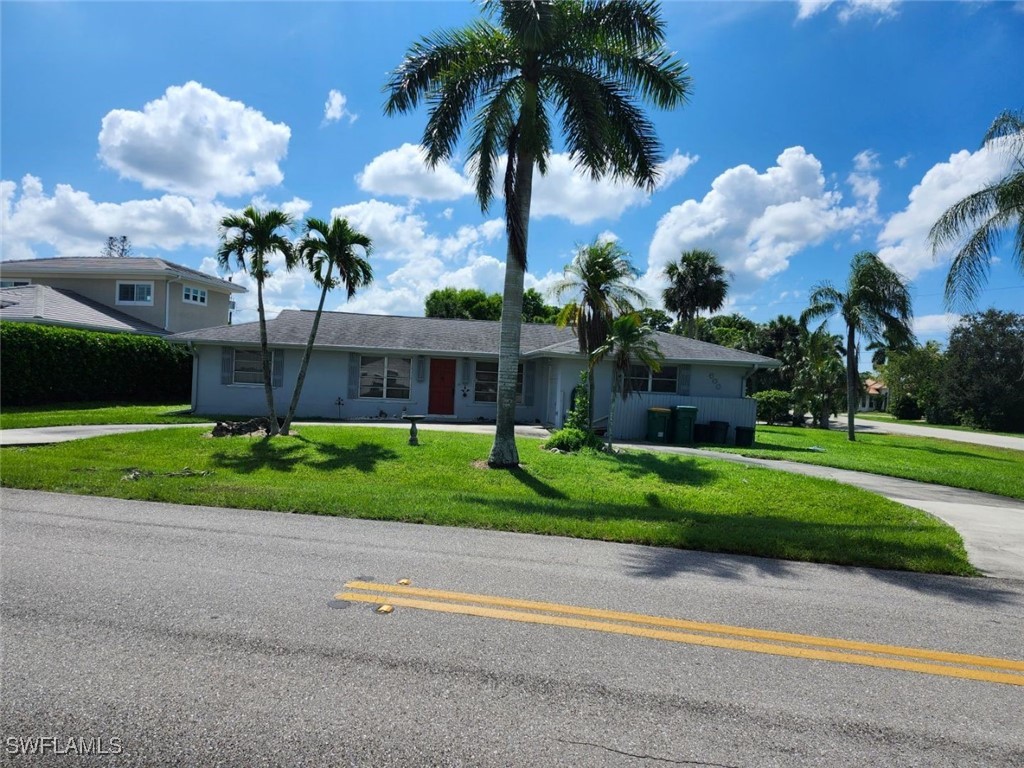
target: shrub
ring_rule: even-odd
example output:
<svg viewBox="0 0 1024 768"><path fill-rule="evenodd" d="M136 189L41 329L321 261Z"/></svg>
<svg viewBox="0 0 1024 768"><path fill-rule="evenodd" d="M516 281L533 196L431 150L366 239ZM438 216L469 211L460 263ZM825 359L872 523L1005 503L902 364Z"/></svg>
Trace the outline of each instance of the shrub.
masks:
<svg viewBox="0 0 1024 768"><path fill-rule="evenodd" d="M757 402L757 418L770 425L787 422L792 404L792 398L789 392L778 390L767 390L755 393L753 397Z"/></svg>
<svg viewBox="0 0 1024 768"><path fill-rule="evenodd" d="M549 450L557 450L569 452L576 452L586 449L596 449L601 447L602 443L598 437L588 430L584 430L571 427L565 427L553 433L549 439L544 442L543 447Z"/></svg>
<svg viewBox="0 0 1024 768"><path fill-rule="evenodd" d="M191 387L191 354L183 347L170 345L163 339L140 335L104 333L33 324L5 322L0 324L0 405L34 405L58 402L96 401L151 402L185 401L189 399Z"/></svg>
<svg viewBox="0 0 1024 768"><path fill-rule="evenodd" d="M889 400L887 411L895 418L901 420L915 420L921 418L921 410L915 398L907 394L903 394Z"/></svg>

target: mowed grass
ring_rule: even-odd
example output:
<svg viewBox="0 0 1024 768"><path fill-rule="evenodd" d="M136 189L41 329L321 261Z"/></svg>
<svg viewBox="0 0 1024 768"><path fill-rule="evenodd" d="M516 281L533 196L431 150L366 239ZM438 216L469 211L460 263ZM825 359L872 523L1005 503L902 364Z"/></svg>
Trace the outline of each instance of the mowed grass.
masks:
<svg viewBox="0 0 1024 768"><path fill-rule="evenodd" d="M80 403L65 403L43 406L6 406L0 412L0 429L11 429L74 425L192 423L211 421L210 417L199 417L188 413L190 404L157 404L151 405L84 402Z"/></svg>
<svg viewBox="0 0 1024 768"><path fill-rule="evenodd" d="M922 419L914 420L897 419L885 412L870 412L862 413L858 412L856 416L856 420L864 419L870 421L900 424L925 427L930 429L959 431L964 432L976 432L980 434L995 435L1014 437L1023 437L1024 433L990 431L976 428L956 425L948 425L932 424Z"/></svg>
<svg viewBox="0 0 1024 768"><path fill-rule="evenodd" d="M848 441L846 429L825 430L757 425L755 445L750 449L707 445L701 447L755 457L785 460L860 471L985 492L1024 500L1024 452L932 438L858 433L855 442Z"/></svg>
<svg viewBox="0 0 1024 768"><path fill-rule="evenodd" d="M487 436L421 430L421 446L408 446L406 430L305 426L295 435L267 441L259 438L209 438L199 429L186 428L98 438L48 446L1 449L0 480L4 486L126 498L516 531L809 561L961 575L974 574L957 532L932 517L872 494L831 482L696 457L645 453L563 455L542 451L539 440L519 439L522 467L516 471L491 470L483 463L492 439Z"/></svg>

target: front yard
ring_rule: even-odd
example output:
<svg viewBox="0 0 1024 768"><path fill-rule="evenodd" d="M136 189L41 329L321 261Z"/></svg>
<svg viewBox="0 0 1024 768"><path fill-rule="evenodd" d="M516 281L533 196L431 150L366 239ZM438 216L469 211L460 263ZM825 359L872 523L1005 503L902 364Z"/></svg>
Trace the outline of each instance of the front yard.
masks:
<svg viewBox="0 0 1024 768"><path fill-rule="evenodd" d="M990 493L1024 500L1024 452L1006 449L928 438L857 433L855 442L848 441L846 430L829 430L757 425L755 446L748 448L703 445L699 447L768 459L778 459L866 472Z"/></svg>
<svg viewBox="0 0 1024 768"><path fill-rule="evenodd" d="M484 463L491 437L421 430L422 446L408 446L406 430L305 426L295 435L268 441L257 438L209 438L203 429L186 428L98 438L47 446L2 449L2 486L160 501L507 530L819 562L962 575L974 574L957 533L937 519L869 493L836 483L708 459L646 453L559 455L541 450L539 440L519 439L523 467L515 471L489 471Z"/></svg>

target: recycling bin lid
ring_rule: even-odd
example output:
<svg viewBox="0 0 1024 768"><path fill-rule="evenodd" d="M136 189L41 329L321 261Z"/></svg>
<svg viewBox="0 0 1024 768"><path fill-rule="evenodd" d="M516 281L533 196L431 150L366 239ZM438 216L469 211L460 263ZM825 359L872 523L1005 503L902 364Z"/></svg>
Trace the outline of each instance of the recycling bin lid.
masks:
<svg viewBox="0 0 1024 768"><path fill-rule="evenodd" d="M648 409L648 413L671 413L671 409L662 407L652 407Z"/></svg>

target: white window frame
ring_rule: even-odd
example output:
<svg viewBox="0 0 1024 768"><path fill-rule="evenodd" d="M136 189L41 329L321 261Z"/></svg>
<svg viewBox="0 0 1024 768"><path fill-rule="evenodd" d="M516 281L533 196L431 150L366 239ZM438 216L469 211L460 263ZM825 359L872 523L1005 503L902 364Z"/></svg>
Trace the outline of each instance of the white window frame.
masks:
<svg viewBox="0 0 1024 768"><path fill-rule="evenodd" d="M232 386L242 386L263 387L265 383L263 378L262 357L262 353L260 349L236 348L233 351L232 374ZM245 373L254 373L257 377L257 381L238 381L236 377L238 373L238 353L244 353L248 355L255 355L256 359L257 368L255 372L248 371ZM271 370L273 373L275 358L279 350L270 350L270 362Z"/></svg>
<svg viewBox="0 0 1024 768"><path fill-rule="evenodd" d="M155 288L153 281L124 281L118 280L116 283L115 304L121 306L154 306L154 301ZM149 301L144 301L135 300L129 301L121 299L121 287L125 285L140 286L148 286L149 290Z"/></svg>
<svg viewBox="0 0 1024 768"><path fill-rule="evenodd" d="M182 301L187 304L203 306L207 305L208 294L206 289L198 288L192 286L182 285Z"/></svg>
<svg viewBox="0 0 1024 768"><path fill-rule="evenodd" d="M631 364L629 378L632 383L632 391L637 392L643 392L659 394L676 394L679 365L672 365L662 366L660 371L656 374L649 366L642 364ZM662 383L671 383L671 389L654 389L655 381ZM645 369L646 375L640 373L641 369Z"/></svg>
<svg viewBox="0 0 1024 768"><path fill-rule="evenodd" d="M378 355L360 355L359 362L359 398L374 400L392 400L409 401L411 397L412 369L412 358L404 356ZM380 395L366 393L367 386L364 382L364 369L367 365L364 361L368 359L383 360L383 375L380 384ZM402 384L403 379L398 376L392 376L392 361L400 361L405 363L407 373ZM370 384L371 389L374 384Z"/></svg>
<svg viewBox="0 0 1024 768"><path fill-rule="evenodd" d="M0 280L0 288L8 288L23 287L31 285L31 280L25 279L10 278Z"/></svg>
<svg viewBox="0 0 1024 768"><path fill-rule="evenodd" d="M497 385L498 363L490 361L477 361L474 366L474 381L473 385L474 403L497 403ZM523 387L524 367L521 361L517 369L516 392L516 404L520 406L523 402ZM488 390L481 398L480 387L481 383L494 384L493 398ZM481 381L480 372L480 366L486 366L485 379ZM489 370L493 365L493 371Z"/></svg>

